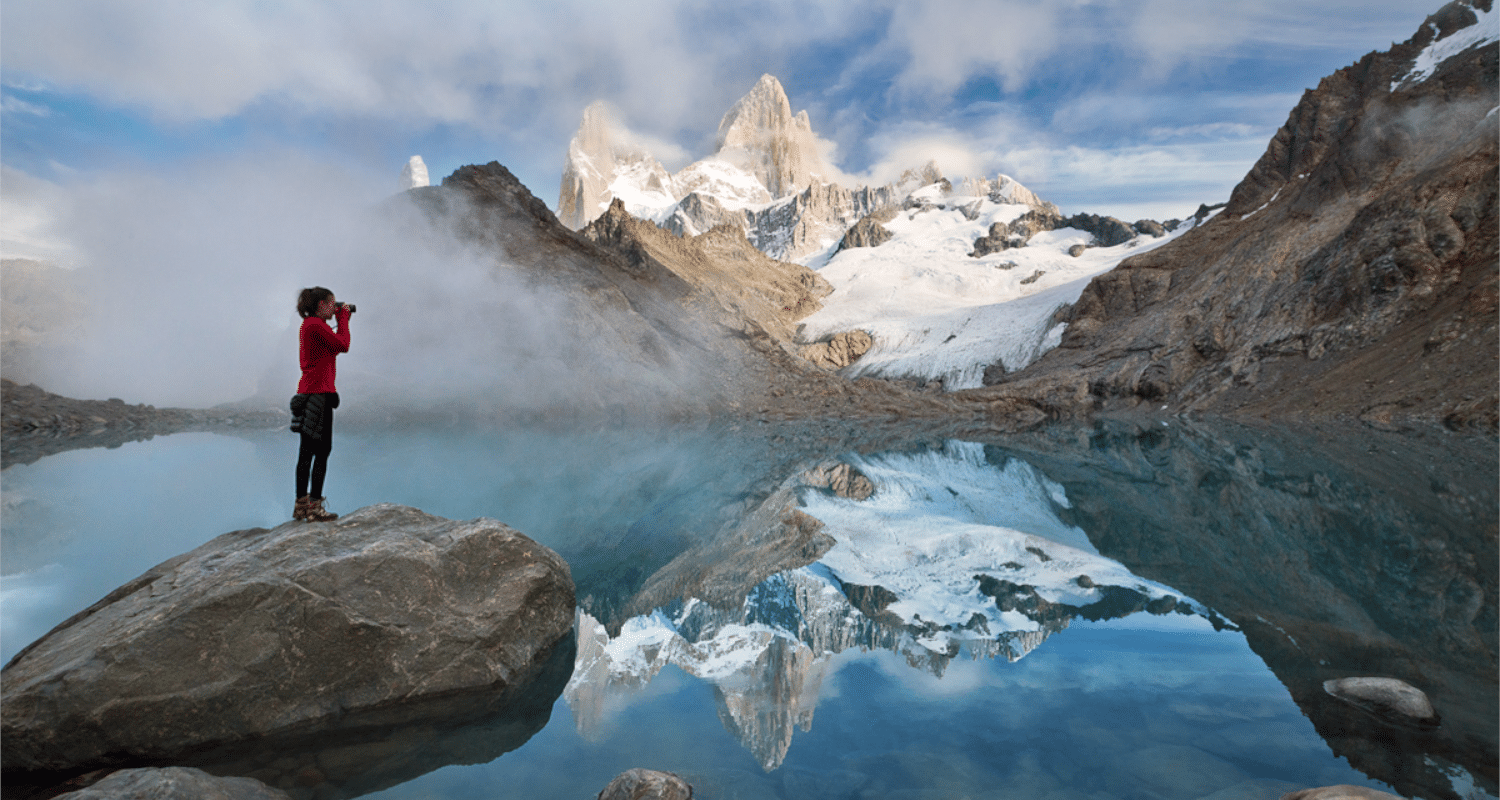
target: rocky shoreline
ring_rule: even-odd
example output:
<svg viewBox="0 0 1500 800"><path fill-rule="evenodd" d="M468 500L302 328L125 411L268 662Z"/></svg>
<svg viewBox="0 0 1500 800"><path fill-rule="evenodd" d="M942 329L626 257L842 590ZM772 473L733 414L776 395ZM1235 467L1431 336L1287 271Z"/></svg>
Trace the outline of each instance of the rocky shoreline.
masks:
<svg viewBox="0 0 1500 800"><path fill-rule="evenodd" d="M69 450L93 447L117 447L126 442L148 440L158 435L190 431L269 429L286 424L289 415L277 411L222 407L206 409L162 408L144 404L128 404L121 399L95 400L74 399L49 392L35 385L22 385L8 379L0 379L0 432L4 435L0 449L0 468L36 462L40 458Z"/></svg>

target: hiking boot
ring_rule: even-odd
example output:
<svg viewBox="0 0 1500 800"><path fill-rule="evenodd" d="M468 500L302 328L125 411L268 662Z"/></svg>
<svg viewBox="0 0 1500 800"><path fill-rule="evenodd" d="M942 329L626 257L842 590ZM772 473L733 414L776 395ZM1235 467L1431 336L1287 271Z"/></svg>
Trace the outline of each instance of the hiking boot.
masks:
<svg viewBox="0 0 1500 800"><path fill-rule="evenodd" d="M326 522L338 519L339 515L335 513L327 511L324 505L326 498L320 497L309 497L308 502L305 520L312 522Z"/></svg>
<svg viewBox="0 0 1500 800"><path fill-rule="evenodd" d="M295 521L305 521L309 519L308 514L312 498L305 494L304 496L298 497L295 503L294 512L292 518Z"/></svg>

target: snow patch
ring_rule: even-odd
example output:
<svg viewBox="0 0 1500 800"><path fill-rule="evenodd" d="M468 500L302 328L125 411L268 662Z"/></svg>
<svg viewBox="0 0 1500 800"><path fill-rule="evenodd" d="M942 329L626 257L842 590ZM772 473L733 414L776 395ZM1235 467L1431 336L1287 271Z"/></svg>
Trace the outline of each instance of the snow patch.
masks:
<svg viewBox="0 0 1500 800"><path fill-rule="evenodd" d="M1393 93L1400 85L1423 81L1432 76L1438 67L1449 58L1472 48L1500 40L1500 15L1493 7L1488 11L1478 8L1471 9L1478 19L1475 24L1459 30L1445 38L1432 42L1417 56L1410 71L1405 75L1393 81L1390 88Z"/></svg>

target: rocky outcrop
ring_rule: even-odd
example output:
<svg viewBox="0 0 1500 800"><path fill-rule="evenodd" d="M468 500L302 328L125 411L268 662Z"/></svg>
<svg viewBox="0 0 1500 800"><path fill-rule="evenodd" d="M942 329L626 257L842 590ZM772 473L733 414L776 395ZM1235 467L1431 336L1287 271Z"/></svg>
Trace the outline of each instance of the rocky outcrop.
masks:
<svg viewBox="0 0 1500 800"><path fill-rule="evenodd" d="M757 248L775 258L793 260L818 252L842 237L851 225L868 216L894 207L902 192L894 185L850 190L833 183L817 183L784 200L761 209L745 212L747 235Z"/></svg>
<svg viewBox="0 0 1500 800"><path fill-rule="evenodd" d="M1075 305L1061 345L990 393L1040 398L1061 416L1149 403L1153 408L1315 418L1359 418L1379 427L1423 422L1497 429L1497 235L1497 139L1490 111L1500 104L1496 43L1481 44L1451 54L1418 79L1412 75L1420 56L1447 36L1464 36L1460 22L1476 18L1470 5L1460 1L1434 16L1416 37L1383 53L1372 53L1308 91L1220 213L1158 249L1129 259L1092 282Z"/></svg>
<svg viewBox="0 0 1500 800"><path fill-rule="evenodd" d="M1022 247L1036 233L1057 228L1063 220L1056 212L1031 210L1009 223L993 223L986 234L975 241L974 248L970 255L977 258L1014 247Z"/></svg>
<svg viewBox="0 0 1500 800"><path fill-rule="evenodd" d="M1282 796L1280 800L1399 800L1399 796L1365 787L1349 785L1334 785L1290 792Z"/></svg>
<svg viewBox="0 0 1500 800"><path fill-rule="evenodd" d="M868 332L859 330L838 333L827 340L802 346L800 350L801 356L819 367L832 371L840 370L854 363L873 347L873 339Z"/></svg>
<svg viewBox="0 0 1500 800"><path fill-rule="evenodd" d="M578 131L570 142L560 183L557 217L562 224L576 230L599 216L614 198L610 186L617 176L630 173L644 189L670 198L673 194L671 176L652 156L618 139L616 125L607 106L601 102L595 102L584 110Z"/></svg>
<svg viewBox="0 0 1500 800"><path fill-rule="evenodd" d="M58 795L56 800L291 800L290 796L253 779L241 777L217 777L196 768L167 767L163 768L137 768L117 771L86 788Z"/></svg>
<svg viewBox="0 0 1500 800"><path fill-rule="evenodd" d="M20 385L8 379L0 379L0 430L4 433L0 447L0 469L19 463L31 463L45 456L66 450L90 447L109 447L169 433L203 430L262 429L281 426L289 421L288 413L228 406L210 409L159 408L144 404L128 404L118 398L103 400L79 400L54 394L34 385Z"/></svg>
<svg viewBox="0 0 1500 800"><path fill-rule="evenodd" d="M894 235L881 224L894 218L895 212L894 207L888 207L885 211L877 212L865 215L847 231L837 247L838 251L862 247L876 247L890 240Z"/></svg>
<svg viewBox="0 0 1500 800"><path fill-rule="evenodd" d="M821 308L820 299L833 291L827 281L807 267L771 259L751 245L739 228L725 224L696 237L681 238L625 212L623 204L614 200L606 214L588 225L581 233L587 238L630 254L633 261L644 264L647 259L686 283L704 296L715 298L735 313L723 316L723 322L733 326L735 318L751 320L781 342L791 342L794 322Z"/></svg>
<svg viewBox="0 0 1500 800"><path fill-rule="evenodd" d="M1069 227L1093 234L1095 246L1111 247L1126 243L1138 235L1137 229L1114 217L1082 213L1063 220L1057 227Z"/></svg>
<svg viewBox="0 0 1500 800"><path fill-rule="evenodd" d="M636 768L627 771L615 777L599 794L597 800L691 800L693 796L692 787L678 775L668 772Z"/></svg>
<svg viewBox="0 0 1500 800"><path fill-rule="evenodd" d="M20 651L3 670L2 754L7 786L109 766L210 759L233 760L230 753L249 743L334 741L411 718L402 710L435 703L451 716L454 698L467 694L462 707L484 706L473 696L500 697L540 675L573 624L574 592L567 564L554 553L494 520L450 521L401 506L377 505L360 509L332 523L294 523L229 533L153 568Z"/></svg>

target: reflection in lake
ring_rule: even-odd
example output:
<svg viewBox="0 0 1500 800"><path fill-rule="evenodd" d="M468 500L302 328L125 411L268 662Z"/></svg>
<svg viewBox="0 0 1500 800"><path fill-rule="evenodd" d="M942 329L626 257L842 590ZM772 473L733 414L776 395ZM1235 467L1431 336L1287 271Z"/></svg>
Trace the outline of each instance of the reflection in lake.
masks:
<svg viewBox="0 0 1500 800"><path fill-rule="evenodd" d="M690 778L701 797L1053 796L1276 797L1293 788L1353 782L1431 799L1496 794L1496 482L1494 444L1433 435L1265 432L1230 426L1097 425L985 441L867 441L837 429L546 432L348 429L332 461L329 489L336 511L382 501L409 504L449 518L496 517L559 551L572 566L580 600L576 664L549 722L515 750L475 745L486 738L455 731L464 745L442 756L442 740L393 727L387 742L436 742L392 778L339 784L347 794L413 779L371 795L385 797L591 796L627 767L668 768ZM241 438L186 433L107 451L72 451L5 470L0 648L5 656L146 568L230 529L279 524L296 441L277 432ZM1321 681L1351 675L1399 677L1427 691L1444 720L1435 730L1390 725L1321 693Z"/></svg>

